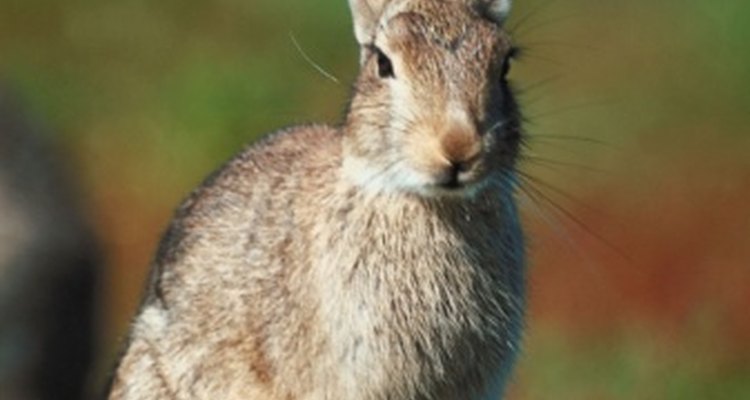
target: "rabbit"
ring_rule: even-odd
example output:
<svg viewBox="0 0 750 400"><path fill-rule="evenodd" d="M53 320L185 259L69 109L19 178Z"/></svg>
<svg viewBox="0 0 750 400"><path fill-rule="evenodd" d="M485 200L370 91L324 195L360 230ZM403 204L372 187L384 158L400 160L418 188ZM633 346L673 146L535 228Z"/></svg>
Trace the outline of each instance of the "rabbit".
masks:
<svg viewBox="0 0 750 400"><path fill-rule="evenodd" d="M506 78L515 49L503 27L510 9L510 0L349 0L356 38L361 48L360 69L347 112L340 126L306 125L280 130L247 147L199 186L178 209L157 250L149 285L108 391L110 400L180 399L315 400L500 399L520 347L524 310L524 238L514 198L515 167L522 137L520 112Z"/></svg>
<svg viewBox="0 0 750 400"><path fill-rule="evenodd" d="M6 81L0 79L0 398L11 400L79 400L89 394L88 379L95 356L96 334L97 289L102 266L95 237L82 212L73 180L66 172L63 158L38 117L34 116L21 100L22 96Z"/></svg>

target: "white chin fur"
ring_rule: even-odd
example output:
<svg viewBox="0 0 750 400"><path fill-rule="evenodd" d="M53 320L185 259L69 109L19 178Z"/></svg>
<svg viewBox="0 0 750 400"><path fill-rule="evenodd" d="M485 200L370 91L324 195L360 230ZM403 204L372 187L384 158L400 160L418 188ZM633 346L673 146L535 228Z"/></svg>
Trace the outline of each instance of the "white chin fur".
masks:
<svg viewBox="0 0 750 400"><path fill-rule="evenodd" d="M358 157L350 157L345 158L343 164L343 175L356 186L367 192L385 194L402 192L417 192L428 184L429 180L425 177L400 163L396 163L389 168L379 168L375 166L371 162Z"/></svg>
<svg viewBox="0 0 750 400"><path fill-rule="evenodd" d="M402 163L397 163L387 170L373 166L371 162L355 157L346 157L343 163L343 176L356 186L366 192L372 194L414 194L425 197L473 197L487 185L486 181L477 182L458 190L445 189L434 185L433 179L410 168Z"/></svg>

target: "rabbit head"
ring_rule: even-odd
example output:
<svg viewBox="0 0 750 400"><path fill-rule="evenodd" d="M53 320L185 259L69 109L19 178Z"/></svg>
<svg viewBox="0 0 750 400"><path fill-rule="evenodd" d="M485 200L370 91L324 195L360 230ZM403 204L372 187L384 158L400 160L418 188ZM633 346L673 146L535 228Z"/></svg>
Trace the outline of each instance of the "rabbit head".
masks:
<svg viewBox="0 0 750 400"><path fill-rule="evenodd" d="M354 20L355 34L361 48L361 69L347 115L344 137L344 171L362 187L381 192L409 192L430 196L471 194L493 182L503 182L512 171L521 136L518 110L506 77L515 51L503 26L510 8L510 0L349 0Z"/></svg>

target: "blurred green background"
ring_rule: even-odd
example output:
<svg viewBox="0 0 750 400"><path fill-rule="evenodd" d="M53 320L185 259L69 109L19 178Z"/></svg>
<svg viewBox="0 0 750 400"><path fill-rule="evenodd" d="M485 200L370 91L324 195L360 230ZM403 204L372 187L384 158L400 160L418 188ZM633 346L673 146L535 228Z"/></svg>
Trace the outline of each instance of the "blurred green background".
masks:
<svg viewBox="0 0 750 400"><path fill-rule="evenodd" d="M511 391L511 399L750 399L750 123L750 2L742 0L601 1L597 0L518 0L509 27L525 53L511 73L528 118L529 149L520 170L528 177L525 191L519 194L529 233L530 305L526 345ZM248 142L275 128L307 121L336 122L340 118L356 68L357 55L346 1L197 0L0 0L0 79L10 82L67 153L80 184L90 218L103 244L108 267L101 291L102 302L100 371L107 369L137 303L149 260L174 207L201 179ZM293 38L306 53L343 83L329 81L307 62Z"/></svg>

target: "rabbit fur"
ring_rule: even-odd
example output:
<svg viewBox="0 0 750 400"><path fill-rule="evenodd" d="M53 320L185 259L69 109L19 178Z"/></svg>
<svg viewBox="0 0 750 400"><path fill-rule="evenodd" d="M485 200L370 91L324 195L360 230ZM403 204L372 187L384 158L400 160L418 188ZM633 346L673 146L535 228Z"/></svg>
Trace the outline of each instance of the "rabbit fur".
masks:
<svg viewBox="0 0 750 400"><path fill-rule="evenodd" d="M502 27L510 5L508 0L349 0L361 49L361 68L344 121L339 126L309 125L283 129L246 148L199 186L179 208L157 251L148 288L113 379L109 397L113 400L178 399L361 400L500 399L518 350L524 310L524 243L513 194L515 161L522 136L519 111L504 76L513 47Z"/></svg>

